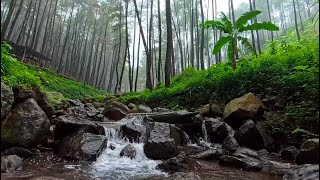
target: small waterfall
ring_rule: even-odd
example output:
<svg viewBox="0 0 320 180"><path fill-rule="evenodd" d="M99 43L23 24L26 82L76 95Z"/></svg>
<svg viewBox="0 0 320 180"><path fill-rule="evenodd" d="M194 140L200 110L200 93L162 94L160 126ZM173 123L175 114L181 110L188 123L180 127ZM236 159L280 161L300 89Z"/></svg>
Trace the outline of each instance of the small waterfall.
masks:
<svg viewBox="0 0 320 180"><path fill-rule="evenodd" d="M207 131L205 124L205 121L202 121L202 125L201 129L202 127L203 140L206 142L208 142L208 138Z"/></svg>
<svg viewBox="0 0 320 180"><path fill-rule="evenodd" d="M144 143L130 143L136 148L136 157L132 159L125 157L120 157L120 153L123 148L131 142L126 139L122 139L119 133L119 127L124 124L133 122L136 124L142 124L142 119L139 115L138 117L129 117L114 123L119 125L115 127L105 127L106 135L108 138L108 144L107 148L100 156L97 161L92 164L92 173L96 179L111 180L116 180L128 179L134 176L139 176L146 177L154 175L165 175L167 174L156 169L156 166L161 162L159 161L151 160L146 157L143 149ZM110 143L114 148L112 151L110 148Z"/></svg>

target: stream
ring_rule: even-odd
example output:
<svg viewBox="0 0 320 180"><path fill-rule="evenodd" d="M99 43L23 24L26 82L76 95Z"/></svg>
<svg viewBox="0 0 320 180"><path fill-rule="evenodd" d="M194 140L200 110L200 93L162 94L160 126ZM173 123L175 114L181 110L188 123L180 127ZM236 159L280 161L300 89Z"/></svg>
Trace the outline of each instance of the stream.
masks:
<svg viewBox="0 0 320 180"><path fill-rule="evenodd" d="M135 158L131 159L127 157L120 157L120 152L126 145L130 143L127 139L120 138L119 133L119 127L123 124L133 121L138 124L142 124L142 119L138 116L136 117L126 118L117 122L104 124L104 125L108 139L108 146L96 161L91 163L87 162L72 162L64 160L54 155L53 152L42 152L43 155L25 160L23 166L23 170L10 173L1 173L1 179L10 180L24 180L31 179L35 177L52 177L50 178L42 178L42 180L59 180L61 179L70 180L126 180L130 179L135 180L151 177L166 177L170 175L157 169L156 167L161 161L152 160L147 158L143 150L143 143L132 143L137 152ZM203 167L201 171L195 172L204 180L218 179L221 180L268 180L281 179L281 177L264 174L260 172L251 172L243 171L238 169L221 166L216 162L212 162L197 160L201 165ZM110 149L111 144L115 149ZM57 179L52 179L53 176ZM208 139L205 136L204 139Z"/></svg>

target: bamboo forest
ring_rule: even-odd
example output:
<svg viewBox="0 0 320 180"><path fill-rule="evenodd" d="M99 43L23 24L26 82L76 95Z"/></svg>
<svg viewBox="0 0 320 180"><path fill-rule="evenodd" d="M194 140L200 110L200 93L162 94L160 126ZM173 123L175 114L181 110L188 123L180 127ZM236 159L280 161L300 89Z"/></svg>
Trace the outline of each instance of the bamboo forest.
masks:
<svg viewBox="0 0 320 180"><path fill-rule="evenodd" d="M319 0L1 0L1 179L8 180L259 180L319 180Z"/></svg>

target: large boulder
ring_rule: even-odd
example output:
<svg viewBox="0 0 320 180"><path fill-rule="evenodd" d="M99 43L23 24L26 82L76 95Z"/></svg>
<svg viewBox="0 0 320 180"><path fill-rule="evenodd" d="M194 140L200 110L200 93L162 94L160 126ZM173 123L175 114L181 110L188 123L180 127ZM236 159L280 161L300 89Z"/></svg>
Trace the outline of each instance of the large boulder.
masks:
<svg viewBox="0 0 320 180"><path fill-rule="evenodd" d="M112 102L111 104L106 106L104 112L105 117L109 118L109 119L117 121L123 119L130 111L130 109L125 105L121 103L117 102Z"/></svg>
<svg viewBox="0 0 320 180"><path fill-rule="evenodd" d="M260 171L263 167L263 163L262 165L261 159L258 154L258 153L250 149L239 147L234 153L230 155L222 155L219 162L220 165L227 166L235 167L240 169L241 168L248 171Z"/></svg>
<svg viewBox="0 0 320 180"><path fill-rule="evenodd" d="M152 111L152 110L149 106L143 105L138 105L138 112L141 113L151 113Z"/></svg>
<svg viewBox="0 0 320 180"><path fill-rule="evenodd" d="M200 114L204 117L214 117L221 116L223 113L219 105L215 104L207 104L203 106L200 110Z"/></svg>
<svg viewBox="0 0 320 180"><path fill-rule="evenodd" d="M153 128L150 132L149 137L147 141L144 146L144 152L148 158L159 160L157 159L168 159L177 155L178 151L177 146L174 139L172 137L171 139L171 134L170 127L168 123L159 123L155 122Z"/></svg>
<svg viewBox="0 0 320 180"><path fill-rule="evenodd" d="M192 157L198 159L208 160L212 161L215 160L219 160L221 156L226 152L222 151L224 150L220 148L211 148L213 149L209 149L205 151L198 153L190 157Z"/></svg>
<svg viewBox="0 0 320 180"><path fill-rule="evenodd" d="M314 139L310 139L304 142L300 148L300 149L297 156L296 157L296 163L299 164L308 164L319 163L319 139L315 138Z"/></svg>
<svg viewBox="0 0 320 180"><path fill-rule="evenodd" d="M152 119L153 121L157 122L161 122L173 124L178 124L193 123L195 119L191 118L197 114L196 112L180 111L176 111L174 112L168 112L156 113L148 115L148 117Z"/></svg>
<svg viewBox="0 0 320 180"><path fill-rule="evenodd" d="M47 136L50 132L50 122L44 111L39 107L37 103L34 99L30 98L19 104L11 111L3 122L1 129L1 137L2 143L6 146L14 146L29 147L33 145L36 145L40 143L45 140Z"/></svg>
<svg viewBox="0 0 320 180"><path fill-rule="evenodd" d="M47 115L50 118L54 113L54 109L49 102L46 93L39 88L40 87L33 86L32 89L26 89L19 87L14 87L13 90L15 98L14 103L16 105L26 100L27 99L31 98L35 99L35 100L41 108Z"/></svg>
<svg viewBox="0 0 320 180"><path fill-rule="evenodd" d="M55 125L54 138L55 140L59 140L71 134L75 133L80 129L84 129L89 133L100 135L105 135L105 130L103 126L98 124L98 123L82 118L70 115L64 115L58 117L54 119L52 119L52 123Z"/></svg>
<svg viewBox="0 0 320 180"><path fill-rule="evenodd" d="M185 145L189 143L190 141L190 140L187 134L181 129L172 124L170 124L170 137L174 139L177 146L178 145Z"/></svg>
<svg viewBox="0 0 320 180"><path fill-rule="evenodd" d="M173 173L173 172L186 171L200 170L201 168L200 164L192 158L187 156L184 155L186 154L180 154L175 157L168 159L164 161L157 166L157 168L163 170L163 171Z"/></svg>
<svg viewBox="0 0 320 180"><path fill-rule="evenodd" d="M13 92L10 87L6 85L2 82L1 83L1 120L2 120L6 117L10 110L14 101L14 96Z"/></svg>
<svg viewBox="0 0 320 180"><path fill-rule="evenodd" d="M261 135L257 129L256 126L255 122L251 120L248 120L237 130L234 137L236 139L240 146L243 146L251 148L257 150L263 149L264 147L264 141Z"/></svg>
<svg viewBox="0 0 320 180"><path fill-rule="evenodd" d="M250 119L256 120L260 118L263 114L265 109L265 107L262 102L251 93L249 93L241 97L234 99L227 104L224 110L223 117L224 121L234 128L237 128L241 126L244 122L243 120Z"/></svg>
<svg viewBox="0 0 320 180"><path fill-rule="evenodd" d="M83 105L78 105L67 108L68 114L83 118L91 118L95 119L96 116L99 115L100 112L92 105L94 104L89 103L83 104L80 102ZM103 115L102 118L103 120ZM75 102L77 102L76 100Z"/></svg>
<svg viewBox="0 0 320 180"><path fill-rule="evenodd" d="M22 158L18 157L20 156L14 155L11 155L7 156L1 156L1 173L4 173L18 170L22 170Z"/></svg>
<svg viewBox="0 0 320 180"><path fill-rule="evenodd" d="M281 154L280 157L285 160L289 160L294 161L298 153L298 149L297 148L293 146L289 146L289 147L283 149L280 153Z"/></svg>
<svg viewBox="0 0 320 180"><path fill-rule="evenodd" d="M107 147L107 137L102 135L98 135L89 133L83 133L83 131L79 131L79 132L64 138L62 140L57 146L55 150L56 150L57 154L67 159L74 160L76 160L95 161L100 155Z"/></svg>
<svg viewBox="0 0 320 180"><path fill-rule="evenodd" d="M146 135L146 127L142 125L134 123L135 122L130 122L126 124L125 124L120 127L120 133L123 138L127 138L130 142L143 142Z"/></svg>
<svg viewBox="0 0 320 180"><path fill-rule="evenodd" d="M228 135L224 140L222 144L222 148L227 151L231 153L232 153L237 150L237 149L239 146L236 140L233 136Z"/></svg>
<svg viewBox="0 0 320 180"><path fill-rule="evenodd" d="M217 119L213 119L209 121L205 121L205 125L207 132L208 137L210 142L215 143L222 143L225 138L229 135L233 136L233 132L232 128L225 123Z"/></svg>
<svg viewBox="0 0 320 180"><path fill-rule="evenodd" d="M122 149L120 153L120 157L129 157L131 159L135 158L137 152L136 151L135 147L133 145L129 144L127 145Z"/></svg>

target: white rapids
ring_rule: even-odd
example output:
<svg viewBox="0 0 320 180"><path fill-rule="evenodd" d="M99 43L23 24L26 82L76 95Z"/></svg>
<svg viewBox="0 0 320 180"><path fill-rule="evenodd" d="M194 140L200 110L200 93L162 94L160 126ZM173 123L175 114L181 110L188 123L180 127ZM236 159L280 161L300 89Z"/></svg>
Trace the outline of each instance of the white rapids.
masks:
<svg viewBox="0 0 320 180"><path fill-rule="evenodd" d="M147 177L156 175L160 175L167 176L167 174L161 171L156 169L156 166L161 162L159 161L151 160L146 157L143 149L144 143L131 143L135 147L137 152L135 158L131 159L127 157L120 157L120 152L126 145L130 144L129 140L120 138L117 129L108 127L105 127L106 132L108 139L108 146L95 162L91 164L92 173L97 180L126 180L132 177ZM142 118L138 117L129 117L117 122L119 125L134 121L136 123L141 124ZM115 148L114 150L109 149L111 143Z"/></svg>

